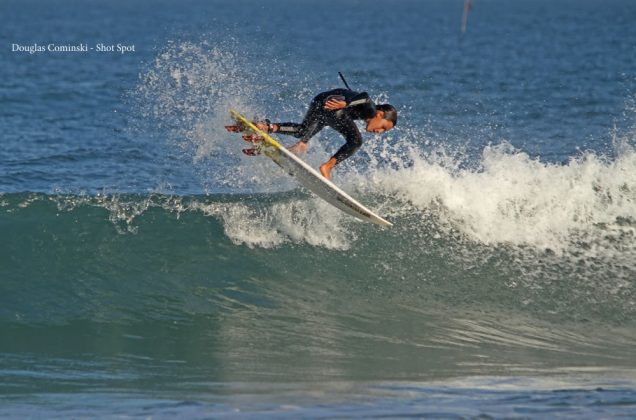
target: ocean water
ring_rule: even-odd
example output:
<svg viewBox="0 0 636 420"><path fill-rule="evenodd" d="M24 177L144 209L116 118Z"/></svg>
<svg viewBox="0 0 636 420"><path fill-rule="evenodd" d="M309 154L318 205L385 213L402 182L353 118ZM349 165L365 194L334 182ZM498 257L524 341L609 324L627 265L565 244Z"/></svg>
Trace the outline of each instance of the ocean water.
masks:
<svg viewBox="0 0 636 420"><path fill-rule="evenodd" d="M460 418L633 418L636 408L636 3L629 0L474 0L465 35L461 33L462 0L148 1L4 0L0 10L0 416L12 418L176 417L197 418L251 417L302 418L401 417ZM336 73L342 70L351 86L398 107L398 128L381 136L366 134L363 149L334 170L334 182L395 224L390 230L358 222L311 195L267 160L242 156L243 141L225 132L230 106L258 119L299 120L315 93L342 85ZM312 140L306 159L316 167L342 144L336 132L326 130ZM86 44L87 52L47 52L48 45ZM119 53L116 45L134 46L134 51ZM98 51L100 43L114 51Z"/></svg>

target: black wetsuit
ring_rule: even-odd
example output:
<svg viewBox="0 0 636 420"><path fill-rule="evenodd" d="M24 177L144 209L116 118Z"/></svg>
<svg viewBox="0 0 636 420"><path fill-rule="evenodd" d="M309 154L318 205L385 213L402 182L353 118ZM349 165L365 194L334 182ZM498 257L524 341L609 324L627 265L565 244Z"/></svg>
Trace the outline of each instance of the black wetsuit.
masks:
<svg viewBox="0 0 636 420"><path fill-rule="evenodd" d="M375 105L370 99L366 92L359 93L346 89L335 89L318 94L312 101L302 123L276 123L279 127L278 133L291 135L306 143L312 137L326 126L333 128L346 138L346 143L332 157L339 163L351 156L362 144L362 136L353 120L364 120L375 117L376 111ZM329 99L341 100L347 103L346 108L339 110L328 110L323 107Z"/></svg>

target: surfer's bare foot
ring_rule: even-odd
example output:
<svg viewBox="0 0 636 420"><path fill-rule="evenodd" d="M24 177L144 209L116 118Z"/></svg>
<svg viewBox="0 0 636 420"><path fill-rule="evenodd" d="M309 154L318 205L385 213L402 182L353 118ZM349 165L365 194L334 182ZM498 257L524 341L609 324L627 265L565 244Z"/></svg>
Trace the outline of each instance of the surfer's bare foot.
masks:
<svg viewBox="0 0 636 420"><path fill-rule="evenodd" d="M297 155L301 154L307 151L308 145L306 142L300 141L295 144L289 147L288 150L293 153Z"/></svg>
<svg viewBox="0 0 636 420"><path fill-rule="evenodd" d="M269 127L267 122L255 122L254 124L257 128L266 133L270 132L269 131Z"/></svg>
<svg viewBox="0 0 636 420"><path fill-rule="evenodd" d="M320 171L321 173L326 179L331 180L331 172L337 163L336 159L332 157L329 161L320 166Z"/></svg>
<svg viewBox="0 0 636 420"><path fill-rule="evenodd" d="M274 124L269 122L269 120L267 120L263 121L255 122L254 124L257 128L266 133L274 133L278 132L278 128L279 128L278 124Z"/></svg>
<svg viewBox="0 0 636 420"><path fill-rule="evenodd" d="M326 179L331 180L331 175L329 170L325 168L325 165L321 165L320 170L321 173Z"/></svg>

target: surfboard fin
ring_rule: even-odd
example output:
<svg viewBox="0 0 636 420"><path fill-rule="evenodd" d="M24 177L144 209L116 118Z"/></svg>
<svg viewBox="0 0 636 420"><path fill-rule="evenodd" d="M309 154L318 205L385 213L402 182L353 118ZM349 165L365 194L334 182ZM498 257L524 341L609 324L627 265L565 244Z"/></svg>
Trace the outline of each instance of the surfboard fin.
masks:
<svg viewBox="0 0 636 420"><path fill-rule="evenodd" d="M259 143L263 141L263 138L259 136L255 135L243 135L242 138L246 141L252 143Z"/></svg>
<svg viewBox="0 0 636 420"><path fill-rule="evenodd" d="M261 154L260 148L250 148L246 149L242 149L242 151L245 155L250 156L256 156Z"/></svg>
<svg viewBox="0 0 636 420"><path fill-rule="evenodd" d="M226 125L225 128L228 132L233 133L243 132L245 128L243 125Z"/></svg>

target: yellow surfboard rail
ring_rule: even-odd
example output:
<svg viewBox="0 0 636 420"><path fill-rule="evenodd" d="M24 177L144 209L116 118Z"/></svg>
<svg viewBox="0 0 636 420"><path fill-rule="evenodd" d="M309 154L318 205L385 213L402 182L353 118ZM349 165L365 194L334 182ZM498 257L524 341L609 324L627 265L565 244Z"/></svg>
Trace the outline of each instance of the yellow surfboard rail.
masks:
<svg viewBox="0 0 636 420"><path fill-rule="evenodd" d="M241 122L254 131L260 136L267 140L267 142L278 149L285 148L281 144L268 134L261 130L257 127L251 122L246 119L240 114L236 111L230 108L230 113L232 117L236 120Z"/></svg>

